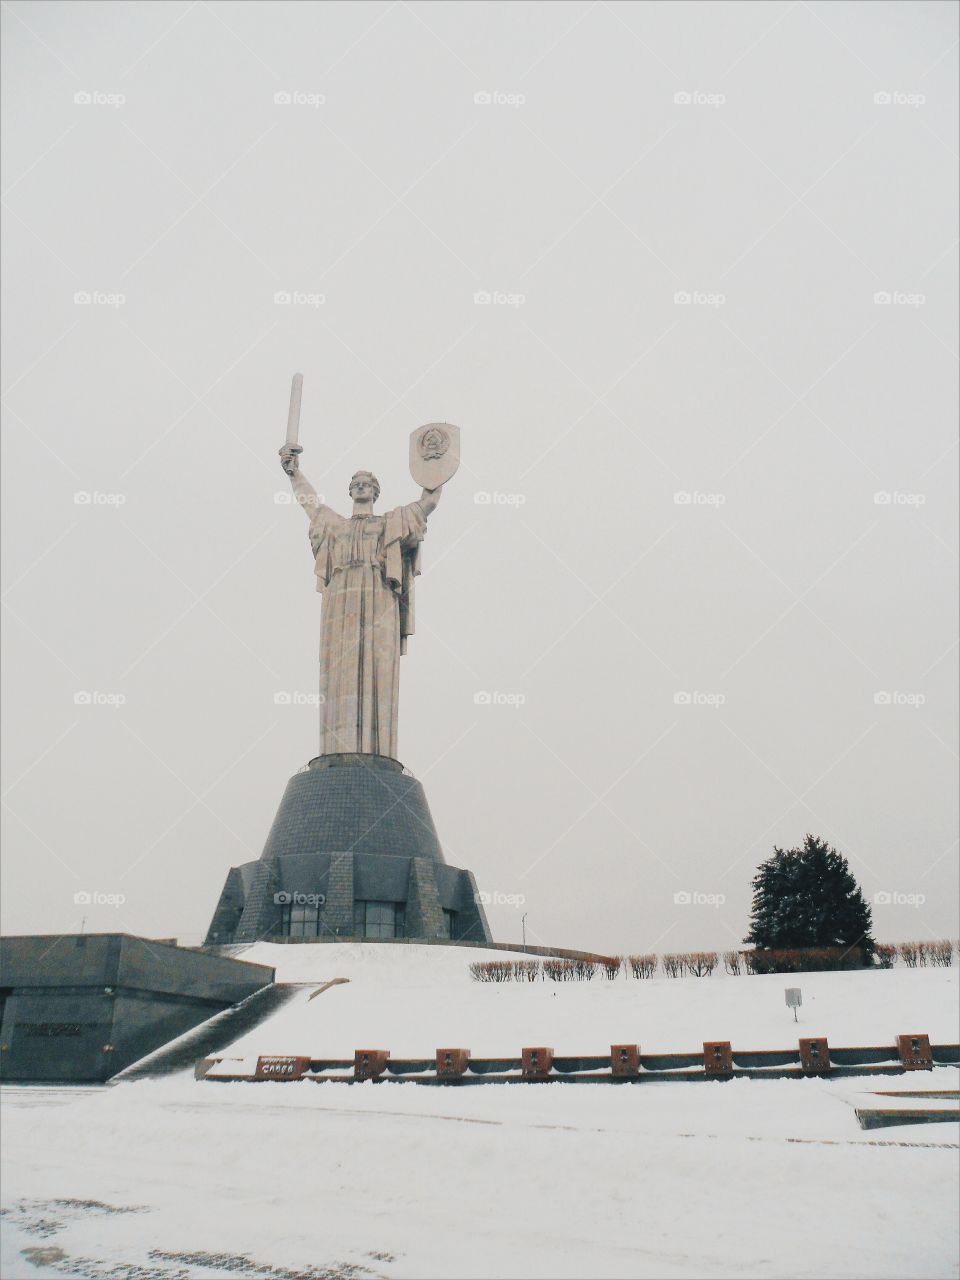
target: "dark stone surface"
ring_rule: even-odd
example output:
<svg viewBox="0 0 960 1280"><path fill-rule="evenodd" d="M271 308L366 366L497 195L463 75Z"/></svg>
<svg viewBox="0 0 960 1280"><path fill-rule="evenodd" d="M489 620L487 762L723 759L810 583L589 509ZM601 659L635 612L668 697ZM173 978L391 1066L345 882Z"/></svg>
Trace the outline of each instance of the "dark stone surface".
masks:
<svg viewBox="0 0 960 1280"><path fill-rule="evenodd" d="M488 941L492 939L472 873L447 865L421 784L395 760L380 756L339 754L315 758L289 781L259 861L230 869L204 944L214 946L276 938L281 932L282 903L294 895L317 895L324 900L319 928L326 937L353 937L355 902L391 902L404 911L404 937L432 940L445 936L447 913L453 913L455 940Z"/></svg>
<svg viewBox="0 0 960 1280"><path fill-rule="evenodd" d="M411 936L430 937L443 937L445 923L440 889L434 867L428 859L412 858L410 864L407 916L407 923Z"/></svg>
<svg viewBox="0 0 960 1280"><path fill-rule="evenodd" d="M219 937L233 937L239 928L248 894L247 880L252 881L252 870L260 863L249 863L244 868L234 867L229 871L209 928L208 936ZM245 876L243 871L249 871L249 875Z"/></svg>
<svg viewBox="0 0 960 1280"><path fill-rule="evenodd" d="M262 858L346 851L412 857L430 857L443 863L443 854L422 786L395 761L385 757L340 755L317 758L289 781L263 850Z"/></svg>
<svg viewBox="0 0 960 1280"><path fill-rule="evenodd" d="M239 867L244 882L250 884L240 921L233 936L238 939L252 941L271 935L278 917L277 895L281 888L278 861L272 858L261 857L259 861Z"/></svg>
<svg viewBox="0 0 960 1280"><path fill-rule="evenodd" d="M455 940L491 941L483 909L476 902L476 883L470 872L428 859L343 852L330 854L300 855L245 864L228 874L228 887L239 882L241 872L252 887L238 925L233 928L233 918L218 907L205 942L205 947L278 938L283 901L295 895L317 895L324 899L321 918L323 931L334 937L353 937L355 901L392 902L406 909L406 938L434 939L444 936L446 910L456 914Z"/></svg>
<svg viewBox="0 0 960 1280"><path fill-rule="evenodd" d="M351 935L353 930L356 883L354 854L329 854L329 864L326 877L324 917L327 928L335 935ZM292 879L308 881L313 873L316 859L296 860L290 859L283 864Z"/></svg>
<svg viewBox="0 0 960 1280"><path fill-rule="evenodd" d="M0 971L4 997L0 1033L0 1078L10 1081L105 1081L140 1057L273 982L273 968L123 934L84 934L57 936L14 936L0 939Z"/></svg>

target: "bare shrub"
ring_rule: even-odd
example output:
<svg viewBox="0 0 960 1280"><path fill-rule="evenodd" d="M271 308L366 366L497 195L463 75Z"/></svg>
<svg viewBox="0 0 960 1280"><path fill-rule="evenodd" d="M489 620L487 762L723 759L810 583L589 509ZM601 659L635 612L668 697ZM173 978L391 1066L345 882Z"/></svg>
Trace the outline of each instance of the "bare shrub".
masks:
<svg viewBox="0 0 960 1280"><path fill-rule="evenodd" d="M537 980L540 975L540 960L521 960L513 963L513 974L514 980L518 982L527 981L532 982Z"/></svg>
<svg viewBox="0 0 960 1280"><path fill-rule="evenodd" d="M743 964L743 959L739 951L733 950L723 952L723 960L726 973L732 976L738 975L742 972Z"/></svg>
<svg viewBox="0 0 960 1280"><path fill-rule="evenodd" d="M654 954L631 954L625 958L635 979L651 978L656 971L659 958Z"/></svg>
<svg viewBox="0 0 960 1280"><path fill-rule="evenodd" d="M685 970L692 975L699 977L711 975L717 965L719 958L717 952L693 952L685 954L683 958Z"/></svg>
<svg viewBox="0 0 960 1280"><path fill-rule="evenodd" d="M896 961L898 949L895 944L880 943L876 944L874 953L877 966L882 969L889 969L893 967Z"/></svg>
<svg viewBox="0 0 960 1280"><path fill-rule="evenodd" d="M676 953L664 954L662 960L663 968L668 977L675 978L682 974L684 967L684 956Z"/></svg>
<svg viewBox="0 0 960 1280"><path fill-rule="evenodd" d="M607 979L614 980L619 977L623 963L623 957L618 955L613 957L604 957L601 962L604 973Z"/></svg>
<svg viewBox="0 0 960 1280"><path fill-rule="evenodd" d="M572 966L572 976L575 980L582 981L588 981L592 979L598 971L600 964L599 960L586 957L576 957L570 963Z"/></svg>
<svg viewBox="0 0 960 1280"><path fill-rule="evenodd" d="M937 967L951 967L953 958L953 946L951 940L942 939L926 944L930 964Z"/></svg>
<svg viewBox="0 0 960 1280"><path fill-rule="evenodd" d="M903 942L898 945L898 953L904 964L911 968L915 968L922 963L920 949L920 944L916 942Z"/></svg>
<svg viewBox="0 0 960 1280"><path fill-rule="evenodd" d="M574 964L572 960L553 957L547 957L542 960L542 966L544 977L557 981L568 981L574 979Z"/></svg>
<svg viewBox="0 0 960 1280"><path fill-rule="evenodd" d="M513 973L513 966L510 961L473 962L469 966L471 974L475 980L483 982L496 982L501 983L511 980Z"/></svg>

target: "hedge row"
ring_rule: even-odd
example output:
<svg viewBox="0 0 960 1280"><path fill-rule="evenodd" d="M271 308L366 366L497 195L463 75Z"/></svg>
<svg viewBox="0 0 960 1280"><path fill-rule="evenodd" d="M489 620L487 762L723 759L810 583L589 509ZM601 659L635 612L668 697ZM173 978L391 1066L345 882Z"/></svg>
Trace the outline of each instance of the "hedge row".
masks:
<svg viewBox="0 0 960 1280"><path fill-rule="evenodd" d="M719 955L715 952L668 953L662 957L652 954L605 957L600 956L569 959L546 957L542 959L502 960L472 963L469 967L474 980L495 983L543 980L564 981L589 981L599 974L613 981L623 973L640 979L653 977L661 963L666 976L676 977L685 974L708 977L719 964Z"/></svg>
<svg viewBox="0 0 960 1280"><path fill-rule="evenodd" d="M512 960L499 960L487 962L475 962L470 965L470 971L475 980L485 982L531 981L550 979L554 981L589 981L600 972L609 978L617 978L622 966L622 957L602 957L598 956L572 959L548 957L542 959Z"/></svg>
<svg viewBox="0 0 960 1280"><path fill-rule="evenodd" d="M612 981L622 974L639 980L652 978L660 968L667 977L710 976L721 962L729 975L849 970L871 967L870 957L860 948L819 947L790 949L708 951L663 954L632 954L624 956L592 956L574 959L552 957L476 962L469 966L473 978L480 982L589 981L599 974ZM909 967L949 966L953 963L954 944L947 939L933 942L912 942L897 944L876 944L872 963L875 967L890 968L899 960Z"/></svg>
<svg viewBox="0 0 960 1280"><path fill-rule="evenodd" d="M882 967L890 968L898 957L909 967L948 967L952 966L954 945L950 940L943 939L930 942L906 942L895 945L887 944L877 948L877 952L884 951Z"/></svg>
<svg viewBox="0 0 960 1280"><path fill-rule="evenodd" d="M791 973L805 971L830 971L860 969L870 966L870 960L861 948L818 947L812 948L751 950L742 953L743 965L748 974Z"/></svg>

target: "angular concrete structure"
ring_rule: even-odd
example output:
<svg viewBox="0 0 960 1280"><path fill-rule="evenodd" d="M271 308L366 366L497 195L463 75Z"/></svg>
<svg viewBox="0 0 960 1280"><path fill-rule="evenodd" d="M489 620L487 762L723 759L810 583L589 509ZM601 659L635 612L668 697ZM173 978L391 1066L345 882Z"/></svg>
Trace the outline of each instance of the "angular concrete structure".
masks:
<svg viewBox="0 0 960 1280"><path fill-rule="evenodd" d="M10 936L0 940L0 1080L19 1081L102 1082L178 1036L258 992L269 990L274 978L273 968L123 934L77 934L58 936Z"/></svg>
<svg viewBox="0 0 960 1280"><path fill-rule="evenodd" d="M472 873L447 865L421 784L396 760L376 754L343 753L318 756L289 781L260 859L230 869L206 938L206 946L286 938L317 942L337 938L413 939L490 942L491 936Z"/></svg>

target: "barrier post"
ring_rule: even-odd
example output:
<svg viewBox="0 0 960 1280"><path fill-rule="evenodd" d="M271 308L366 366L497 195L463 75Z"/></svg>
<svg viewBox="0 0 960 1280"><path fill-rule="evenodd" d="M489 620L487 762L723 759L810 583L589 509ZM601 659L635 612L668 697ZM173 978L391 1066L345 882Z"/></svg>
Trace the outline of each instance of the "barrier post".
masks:
<svg viewBox="0 0 960 1280"><path fill-rule="evenodd" d="M613 1077L637 1077L640 1073L640 1048L635 1044L611 1045L611 1066Z"/></svg>
<svg viewBox="0 0 960 1280"><path fill-rule="evenodd" d="M706 1076L717 1077L731 1076L733 1068L731 1044L728 1040L723 1042L703 1042L704 1062Z"/></svg>
<svg viewBox="0 0 960 1280"><path fill-rule="evenodd" d="M354 1064L354 1081L370 1080L377 1081L381 1079L390 1056L389 1051L372 1049L362 1050L357 1049L355 1053Z"/></svg>
<svg viewBox="0 0 960 1280"><path fill-rule="evenodd" d="M800 1038L799 1043L799 1048L802 1072L806 1075L827 1075L830 1071L829 1049L827 1039L821 1037L817 1038Z"/></svg>
<svg viewBox="0 0 960 1280"><path fill-rule="evenodd" d="M459 1078L465 1075L470 1056L470 1050L459 1048L436 1049L436 1075L438 1079L450 1080Z"/></svg>
<svg viewBox="0 0 960 1280"><path fill-rule="evenodd" d="M549 1077L553 1062L554 1049L545 1047L523 1047L522 1052L522 1078L529 1080L543 1080Z"/></svg>
<svg viewBox="0 0 960 1280"><path fill-rule="evenodd" d="M928 1035L899 1035L897 1039L897 1045L901 1066L906 1070L932 1070L933 1065L932 1052Z"/></svg>

